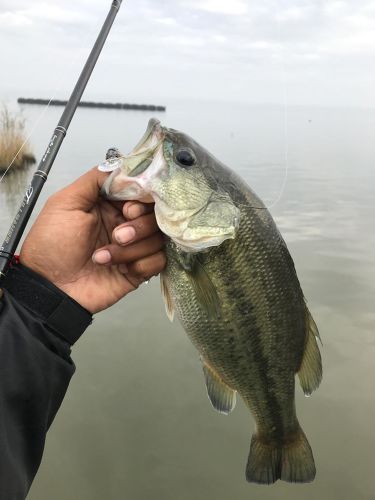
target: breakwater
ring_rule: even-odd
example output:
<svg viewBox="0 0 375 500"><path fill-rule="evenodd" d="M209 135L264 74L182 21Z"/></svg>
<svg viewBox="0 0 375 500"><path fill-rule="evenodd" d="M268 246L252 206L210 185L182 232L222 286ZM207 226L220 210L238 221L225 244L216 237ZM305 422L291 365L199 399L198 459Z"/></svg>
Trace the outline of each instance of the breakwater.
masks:
<svg viewBox="0 0 375 500"><path fill-rule="evenodd" d="M150 111L166 111L166 107L162 106L146 104L116 103L107 103L86 101L82 101L77 105L81 107L92 108L117 109L133 110ZM68 102L65 100L52 99L51 101L47 99L29 98L25 98L21 97L16 101L21 104L51 105L58 106L65 106Z"/></svg>

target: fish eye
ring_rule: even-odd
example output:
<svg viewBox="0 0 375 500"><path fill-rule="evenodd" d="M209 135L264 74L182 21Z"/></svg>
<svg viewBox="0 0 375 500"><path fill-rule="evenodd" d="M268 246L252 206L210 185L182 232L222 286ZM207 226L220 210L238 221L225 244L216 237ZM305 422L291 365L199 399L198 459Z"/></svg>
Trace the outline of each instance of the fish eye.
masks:
<svg viewBox="0 0 375 500"><path fill-rule="evenodd" d="M176 154L176 159L179 164L183 166L191 166L195 163L195 159L189 150L181 150Z"/></svg>

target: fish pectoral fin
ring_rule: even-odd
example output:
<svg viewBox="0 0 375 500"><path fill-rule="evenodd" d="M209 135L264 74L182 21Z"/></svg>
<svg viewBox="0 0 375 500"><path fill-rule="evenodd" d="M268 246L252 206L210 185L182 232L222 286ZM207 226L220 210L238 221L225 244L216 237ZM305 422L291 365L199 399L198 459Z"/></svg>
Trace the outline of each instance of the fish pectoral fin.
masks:
<svg viewBox="0 0 375 500"><path fill-rule="evenodd" d="M318 388L322 378L322 364L321 357L317 341L320 337L317 327L310 313L306 306L306 337L305 348L301 364L298 373L300 383L305 395L309 396L312 392Z"/></svg>
<svg viewBox="0 0 375 500"><path fill-rule="evenodd" d="M168 288L166 277L164 272L163 271L160 275L160 279L161 291L162 295L165 305L166 313L168 318L172 323L174 316L174 307L171 295Z"/></svg>
<svg viewBox="0 0 375 500"><path fill-rule="evenodd" d="M203 368L208 396L214 408L220 413L229 414L234 409L236 402L236 391L232 389L223 381L219 375L206 361L203 360Z"/></svg>
<svg viewBox="0 0 375 500"><path fill-rule="evenodd" d="M197 300L202 308L210 318L215 319L220 316L220 301L215 287L203 266L199 261L198 257L196 257L190 270L185 270L188 276L195 293Z"/></svg>

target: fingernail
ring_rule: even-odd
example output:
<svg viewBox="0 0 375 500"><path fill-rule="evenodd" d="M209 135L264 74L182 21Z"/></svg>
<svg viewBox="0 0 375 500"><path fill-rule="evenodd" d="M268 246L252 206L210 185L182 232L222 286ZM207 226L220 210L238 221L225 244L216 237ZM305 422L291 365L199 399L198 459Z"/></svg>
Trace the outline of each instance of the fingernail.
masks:
<svg viewBox="0 0 375 500"><path fill-rule="evenodd" d="M107 250L100 250L94 253L92 258L95 263L100 264L106 264L110 262L111 260L111 255L109 251Z"/></svg>
<svg viewBox="0 0 375 500"><path fill-rule="evenodd" d="M122 228L115 231L115 237L118 243L123 244L125 244L133 240L136 234L135 228L131 226L127 226Z"/></svg>
<svg viewBox="0 0 375 500"><path fill-rule="evenodd" d="M139 203L131 205L127 208L127 214L130 219L134 219L139 217L145 213L146 209L146 207L142 204L137 204Z"/></svg>

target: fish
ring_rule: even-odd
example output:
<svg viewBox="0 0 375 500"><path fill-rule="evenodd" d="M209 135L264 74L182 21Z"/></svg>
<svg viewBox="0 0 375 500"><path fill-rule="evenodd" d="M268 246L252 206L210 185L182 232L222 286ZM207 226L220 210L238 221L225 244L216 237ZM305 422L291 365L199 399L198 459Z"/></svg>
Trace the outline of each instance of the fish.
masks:
<svg viewBox="0 0 375 500"><path fill-rule="evenodd" d="M295 377L297 373L303 391L307 397L319 386L322 378L322 362L318 342L320 338L318 329L307 307L291 255L269 211L260 199L242 179L186 134L163 126L155 119L151 119L143 137L129 154L125 155L105 180L101 193L107 198L114 200L137 200L155 203L155 213L158 226L166 236L167 266L161 274L161 288L167 315L171 321L176 314L199 354L209 400L218 412L228 414L235 408L237 394L243 399L255 421L246 468L246 481L262 484L271 484L278 480L300 483L310 482L315 478L316 471L312 450L297 418L295 404Z"/></svg>

